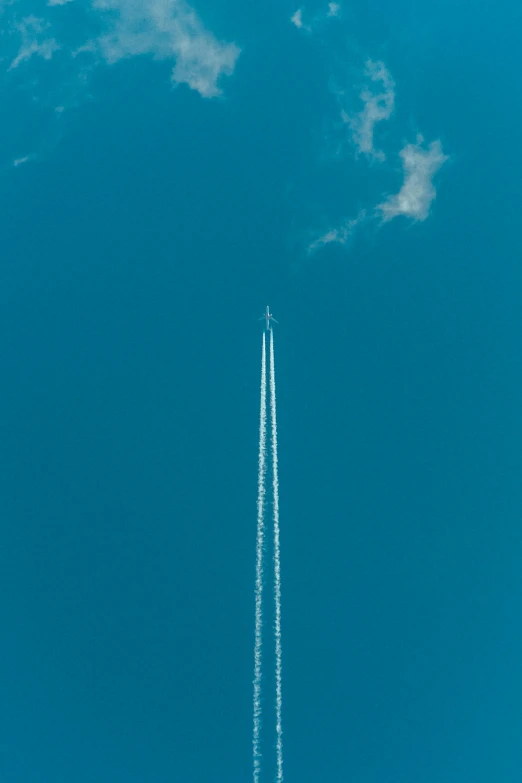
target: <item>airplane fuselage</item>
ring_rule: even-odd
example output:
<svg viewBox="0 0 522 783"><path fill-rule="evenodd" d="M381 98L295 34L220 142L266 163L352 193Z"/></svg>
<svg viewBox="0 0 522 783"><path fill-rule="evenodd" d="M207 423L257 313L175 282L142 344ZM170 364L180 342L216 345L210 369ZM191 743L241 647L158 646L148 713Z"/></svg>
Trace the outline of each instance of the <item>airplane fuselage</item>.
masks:
<svg viewBox="0 0 522 783"><path fill-rule="evenodd" d="M269 310L269 306L266 306L265 313L259 320L262 320L264 317L265 323L265 329L268 331L272 330L271 329L271 321L278 323L274 317L270 312Z"/></svg>

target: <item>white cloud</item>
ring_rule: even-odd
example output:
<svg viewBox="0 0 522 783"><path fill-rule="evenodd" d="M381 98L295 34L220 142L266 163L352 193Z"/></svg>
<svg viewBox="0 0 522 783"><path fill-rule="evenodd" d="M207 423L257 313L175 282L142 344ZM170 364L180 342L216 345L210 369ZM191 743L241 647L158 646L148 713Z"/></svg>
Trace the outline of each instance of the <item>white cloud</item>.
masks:
<svg viewBox="0 0 522 783"><path fill-rule="evenodd" d="M92 0L92 5L88 12L97 16L96 24L102 29L97 38L91 39L73 49L63 49L74 58L80 54L90 53L93 65L100 62L115 63L125 58L141 55L149 55L158 60L169 60L173 61L172 78L173 84L186 84L204 97L212 98L221 94L219 83L221 76L232 74L240 51L234 43L220 41L210 32L185 0ZM49 61L58 49L62 48L50 33L51 25L45 19L30 15L12 25L12 32L18 35L21 41L18 52L9 66L10 71L37 55ZM46 0L49 6L65 5L71 0Z"/></svg>
<svg viewBox="0 0 522 783"><path fill-rule="evenodd" d="M21 94L21 79L26 79L23 94L39 111L28 124L29 146L36 150L36 155L24 156L16 148L3 164L16 168L41 155L42 144L48 149L56 145L63 133L63 116L66 111L79 105L90 95L89 85L94 71L102 66L139 55L166 62L167 74L170 68L173 85L185 84L204 98L212 98L221 94L221 76L233 73L240 50L234 43L221 40L205 27L203 22L185 0L87 0L81 3L66 2L62 0L44 0L46 14L44 18L32 14L21 17L19 6L14 0L0 1L4 33L2 40L5 45L0 61L8 72L5 81L4 103L13 95L16 101ZM161 77L165 80L165 68Z"/></svg>
<svg viewBox="0 0 522 783"><path fill-rule="evenodd" d="M159 60L174 59L175 63L172 73L172 79L175 84L185 83L204 97L213 97L222 93L217 84L221 76L232 74L240 49L233 43L221 42L207 30L191 7L181 0L95 0L95 7L106 14L106 20L109 30L97 39L97 47L100 55L109 63L114 63L124 58L148 54Z"/></svg>
<svg viewBox="0 0 522 783"><path fill-rule="evenodd" d="M302 14L302 9L298 9L292 16L290 20L298 29L302 29L303 27Z"/></svg>
<svg viewBox="0 0 522 783"><path fill-rule="evenodd" d="M310 18L309 24L305 24L303 20L303 9L300 8L291 16L290 21L298 28L310 33L319 25L323 23L327 18L334 17L338 18L340 15L340 5L335 2L329 2L327 11L323 10Z"/></svg>
<svg viewBox="0 0 522 783"><path fill-rule="evenodd" d="M52 56L60 47L55 39L47 36L50 25L42 19L31 15L22 19L20 23L15 24L15 30L20 34L21 40L21 45L17 55L12 61L8 70L16 69L23 62L30 59L34 55L40 56L46 60L50 60Z"/></svg>
<svg viewBox="0 0 522 783"><path fill-rule="evenodd" d="M412 218L417 221L422 221L427 218L431 204L436 197L436 192L432 182L433 177L448 158L442 151L441 143L437 140L431 143L428 148L423 148L423 136L418 136L416 144L408 144L400 151L404 172L404 180L400 191L377 206L377 211L381 213L384 222L388 221L399 215L403 215Z"/></svg>
<svg viewBox="0 0 522 783"><path fill-rule="evenodd" d="M359 95L364 104L363 110L352 116L343 111L342 118L350 127L353 140L359 152L381 161L385 159L385 154L380 150L376 150L374 146L374 131L376 123L389 119L394 109L395 95L395 84L383 62L369 59L366 63L365 74L374 84L365 87Z"/></svg>
<svg viewBox="0 0 522 783"><path fill-rule="evenodd" d="M348 245L357 227L364 222L371 222L377 227L400 215L422 222L428 217L431 205L437 195L432 179L449 157L443 153L440 140L432 142L429 146L425 146L423 137L419 134L415 144L408 144L399 152L402 159L404 175L403 183L398 193L390 196L369 213L363 208L355 218L347 220L336 228L332 228L308 245L308 254L313 253L328 244L336 243L344 246Z"/></svg>
<svg viewBox="0 0 522 783"><path fill-rule="evenodd" d="M352 236L357 226L366 219L366 210L361 210L355 218L344 221L338 228L331 229L310 244L307 251L311 253L323 247L327 244L337 243L345 246Z"/></svg>
<svg viewBox="0 0 522 783"><path fill-rule="evenodd" d="M27 162L33 158L35 156L31 155L26 155L26 156L15 159L14 159L12 164L15 168Z"/></svg>

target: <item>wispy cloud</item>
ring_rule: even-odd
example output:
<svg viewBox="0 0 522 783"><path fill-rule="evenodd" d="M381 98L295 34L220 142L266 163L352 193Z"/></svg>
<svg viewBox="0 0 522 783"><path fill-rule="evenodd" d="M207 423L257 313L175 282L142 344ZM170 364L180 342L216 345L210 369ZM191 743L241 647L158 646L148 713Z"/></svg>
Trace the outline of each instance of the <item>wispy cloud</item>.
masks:
<svg viewBox="0 0 522 783"><path fill-rule="evenodd" d="M346 245L352 237L357 227L365 220L367 215L366 210L361 210L355 218L345 220L340 226L331 229L311 243L308 247L308 254L312 253L328 244L334 243Z"/></svg>
<svg viewBox="0 0 522 783"><path fill-rule="evenodd" d="M441 142L437 140L425 147L423 137L419 135L415 144L408 144L400 152L404 174L403 183L398 193L390 196L370 211L363 209L353 218L344 220L339 226L330 229L309 244L308 249L309 255L329 244L335 243L347 247L356 231L363 223L376 228L398 216L402 215L417 222L422 222L428 217L431 205L436 197L436 191L433 184L433 177L450 157L442 152Z"/></svg>
<svg viewBox="0 0 522 783"><path fill-rule="evenodd" d="M12 70L18 67L21 63L30 59L34 56L39 56L46 60L50 60L54 53L61 48L54 38L49 36L50 24L43 19L31 15L24 18L18 23L14 25L15 30L19 35L21 39L21 44L18 53L11 63L8 70Z"/></svg>
<svg viewBox="0 0 522 783"><path fill-rule="evenodd" d="M81 53L91 55L93 64L104 62L112 64L126 58L147 54L157 60L173 60L171 77L174 84L185 84L205 98L218 97L222 91L219 85L221 77L233 73L240 50L234 43L220 41L208 30L192 8L183 0L93 0L91 8L86 11L86 29L90 27L89 15L102 30L99 35L70 50L61 46L51 34L51 22L32 15L12 24L12 32L19 35L20 42L19 49L8 69L13 70L36 55L49 61L58 49L74 58ZM47 0L47 6L65 6L70 0ZM67 13L53 8L50 14Z"/></svg>
<svg viewBox="0 0 522 783"><path fill-rule="evenodd" d="M390 175L390 165L386 163L387 155L394 155L392 140L397 139L397 131L388 132L389 121L394 119L396 90L395 82L386 64L379 58L369 58L358 64L348 58L358 58L359 46L345 46L349 36L326 38L326 29L331 17L343 28L340 3L331 0L320 13L310 18L304 13L304 7L299 8L290 19L297 28L312 34L323 48L326 60L331 64L330 88L337 104L336 116L325 121L327 150L321 155L328 168L341 167L346 170L346 192L332 201L326 211L332 215L325 230L312 233L308 227L302 231L303 243L311 254L332 243L349 248L355 234L365 230L376 231L385 223L402 214L413 221L423 221L428 217L431 205L436 196L433 177L449 157L443 153L440 141L434 141L427 147L421 135L417 137L416 143L406 144L399 153L403 166L403 182L397 193L389 195L379 183L380 171L384 170ZM362 183L366 208L361 210L361 163L367 164L368 174ZM358 183L356 193L349 185L350 181ZM348 140L353 155L345 154ZM353 215L359 210L355 217L341 219L339 215ZM335 49L341 40L343 48L340 52ZM340 183L333 179L334 193ZM318 200L314 194L314 206ZM328 175L326 167L322 174Z"/></svg>
<svg viewBox="0 0 522 783"><path fill-rule="evenodd" d="M176 84L186 84L207 99L222 94L218 82L221 76L232 74L240 51L235 44L220 41L206 29L194 10L182 0L103 0L96 0L94 7L101 12L108 30L97 39L97 47L101 57L109 63L114 63L122 59L139 55L150 55L159 60L175 59L171 80Z"/></svg>
<svg viewBox="0 0 522 783"><path fill-rule="evenodd" d="M362 111L350 116L344 109L341 115L343 120L350 128L353 141L358 151L374 159L382 161L386 157L383 151L375 148L374 143L374 132L376 124L390 118L394 110L395 96L395 84L388 70L382 61L375 61L368 59L365 66L365 76L371 81L362 90L359 96L363 103ZM341 92L339 97L343 97Z"/></svg>
<svg viewBox="0 0 522 783"><path fill-rule="evenodd" d="M442 151L441 141L434 141L427 148L423 148L423 137L419 136L416 144L408 144L400 152L404 173L403 183L398 193L389 197L375 208L382 217L384 223L402 214L417 221L424 221L428 216L431 204L436 197L436 192L432 181L434 176L448 158Z"/></svg>
<svg viewBox="0 0 522 783"><path fill-rule="evenodd" d="M1 63L5 71L3 105L13 97L15 103L23 93L38 111L33 122L28 124L29 144L36 150L38 159L56 145L64 133L64 114L92 97L90 88L94 72L114 63L139 56L170 63L171 84L186 85L204 98L214 99L222 94L222 78L233 73L241 49L234 43L222 40L211 32L186 0L87 0L81 3L62 0L43 0L40 15L20 15L20 3L10 0L3 4L0 0L3 27ZM16 148L4 151L4 165L19 166L25 161Z"/></svg>
<svg viewBox="0 0 522 783"><path fill-rule="evenodd" d="M303 17L303 8L299 8L290 18L290 22L300 29L310 33L316 26L329 18L340 16L340 5L335 2L329 2L326 10L321 11L310 18L306 24Z"/></svg>
<svg viewBox="0 0 522 783"><path fill-rule="evenodd" d="M33 155L27 155L22 157L14 159L12 163L13 167L18 167L31 160L36 156Z"/></svg>
<svg viewBox="0 0 522 783"><path fill-rule="evenodd" d="M290 21L299 29L303 29L302 9L300 8L291 16Z"/></svg>

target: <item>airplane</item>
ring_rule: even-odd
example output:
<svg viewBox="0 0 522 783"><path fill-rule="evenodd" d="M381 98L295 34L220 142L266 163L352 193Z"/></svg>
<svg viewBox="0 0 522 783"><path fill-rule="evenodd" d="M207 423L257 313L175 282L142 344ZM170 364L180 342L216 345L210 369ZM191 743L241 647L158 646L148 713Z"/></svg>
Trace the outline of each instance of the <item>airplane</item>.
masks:
<svg viewBox="0 0 522 783"><path fill-rule="evenodd" d="M273 321L275 323L279 323L269 311L269 306L267 305L266 307L265 314L258 319L261 320L265 319L265 327L267 331L271 331L270 321Z"/></svg>

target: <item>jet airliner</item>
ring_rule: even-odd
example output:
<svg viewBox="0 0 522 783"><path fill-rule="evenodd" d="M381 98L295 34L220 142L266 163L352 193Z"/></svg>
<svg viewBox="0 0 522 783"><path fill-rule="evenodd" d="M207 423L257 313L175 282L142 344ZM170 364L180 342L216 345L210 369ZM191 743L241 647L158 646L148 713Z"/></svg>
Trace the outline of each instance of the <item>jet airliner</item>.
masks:
<svg viewBox="0 0 522 783"><path fill-rule="evenodd" d="M261 320L265 319L265 327L267 331L271 330L270 321L272 321L275 323L279 323L269 311L269 307L267 304L266 308L265 313L259 320Z"/></svg>

